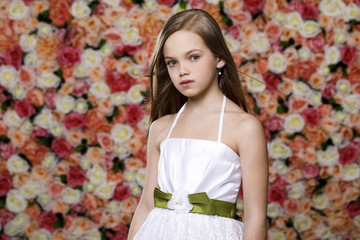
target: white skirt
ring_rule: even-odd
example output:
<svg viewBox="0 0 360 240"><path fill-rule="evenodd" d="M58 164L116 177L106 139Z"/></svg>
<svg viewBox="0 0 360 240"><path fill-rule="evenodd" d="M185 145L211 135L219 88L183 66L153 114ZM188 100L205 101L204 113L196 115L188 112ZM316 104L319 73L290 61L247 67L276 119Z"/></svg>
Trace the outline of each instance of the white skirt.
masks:
<svg viewBox="0 0 360 240"><path fill-rule="evenodd" d="M146 220L135 236L134 240L243 240L243 223L237 220L229 218L211 215L191 213L179 213L172 210L160 208L156 208L151 211Z"/></svg>

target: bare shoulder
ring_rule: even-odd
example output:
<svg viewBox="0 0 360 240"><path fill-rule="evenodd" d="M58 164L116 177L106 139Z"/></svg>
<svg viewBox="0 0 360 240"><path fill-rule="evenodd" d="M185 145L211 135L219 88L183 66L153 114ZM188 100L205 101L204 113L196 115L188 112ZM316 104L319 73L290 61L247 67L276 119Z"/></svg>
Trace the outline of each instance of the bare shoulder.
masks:
<svg viewBox="0 0 360 240"><path fill-rule="evenodd" d="M149 139L151 139L156 142L157 145L160 145L161 141L166 138L168 132L169 132L172 123L176 114L169 114L171 115L167 115L160 118L151 123L149 130Z"/></svg>

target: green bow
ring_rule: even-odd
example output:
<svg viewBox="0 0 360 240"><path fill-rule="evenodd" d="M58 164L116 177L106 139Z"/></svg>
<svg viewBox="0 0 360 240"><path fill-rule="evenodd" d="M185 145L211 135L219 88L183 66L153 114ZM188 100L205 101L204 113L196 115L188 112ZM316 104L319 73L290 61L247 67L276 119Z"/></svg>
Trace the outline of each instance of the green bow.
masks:
<svg viewBox="0 0 360 240"><path fill-rule="evenodd" d="M214 199L210 199L206 193L207 192L201 192L188 195L189 201L193 206L193 208L190 212L210 215L214 215L231 218L235 218L236 212L236 208L235 203L219 200ZM154 192L154 207L164 208L168 209L167 203L171 199L172 195L171 193L166 193L162 191L155 187Z"/></svg>

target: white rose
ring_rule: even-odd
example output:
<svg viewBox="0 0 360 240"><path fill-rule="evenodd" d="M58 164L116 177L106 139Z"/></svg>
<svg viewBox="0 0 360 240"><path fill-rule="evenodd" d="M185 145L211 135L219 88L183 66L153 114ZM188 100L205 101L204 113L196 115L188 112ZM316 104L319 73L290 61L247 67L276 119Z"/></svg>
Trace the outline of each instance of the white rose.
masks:
<svg viewBox="0 0 360 240"><path fill-rule="evenodd" d="M127 97L127 93L123 91L121 92L116 92L110 95L111 100L114 104L116 106L124 105L126 103ZM136 86L135 84L134 86Z"/></svg>
<svg viewBox="0 0 360 240"><path fill-rule="evenodd" d="M319 194L321 195L314 195L312 199L313 207L320 210L323 210L329 207L329 200L327 196L323 194Z"/></svg>
<svg viewBox="0 0 360 240"><path fill-rule="evenodd" d="M9 236L12 237L17 235L18 234L23 232L23 231L22 227L17 224L14 222L11 221L7 223L4 228L4 233Z"/></svg>
<svg viewBox="0 0 360 240"><path fill-rule="evenodd" d="M0 65L0 84L4 87L8 89L10 89L16 86L18 81L18 74L15 68L11 66L6 65L2 65L1 67Z"/></svg>
<svg viewBox="0 0 360 240"><path fill-rule="evenodd" d="M270 49L270 44L265 34L263 33L256 33L255 35L254 33L250 40L250 43L252 47L255 51L259 53L265 52Z"/></svg>
<svg viewBox="0 0 360 240"><path fill-rule="evenodd" d="M92 192L96 189L97 185L93 183L89 182L85 182L87 183L84 183L84 191L87 192Z"/></svg>
<svg viewBox="0 0 360 240"><path fill-rule="evenodd" d="M358 113L360 108L360 95L356 94L352 94L344 98L341 104L345 111L349 113L354 114Z"/></svg>
<svg viewBox="0 0 360 240"><path fill-rule="evenodd" d="M285 163L285 161L276 159L276 160L273 162L272 167L275 171L277 173L281 175L283 175L287 173L288 171L288 167Z"/></svg>
<svg viewBox="0 0 360 240"><path fill-rule="evenodd" d="M32 34L33 35L23 34L20 37L19 44L24 52L29 52L35 49L37 42L38 39L36 35Z"/></svg>
<svg viewBox="0 0 360 240"><path fill-rule="evenodd" d="M29 15L29 8L23 1L17 0L11 2L9 8L9 18L13 20L21 20L27 18Z"/></svg>
<svg viewBox="0 0 360 240"><path fill-rule="evenodd" d="M52 73L43 73L42 75L37 78L36 82L37 86L44 89L49 88L55 88L59 86L61 79L56 75Z"/></svg>
<svg viewBox="0 0 360 240"><path fill-rule="evenodd" d="M112 129L111 132L111 136L112 138L115 142L120 144L131 138L133 134L133 130L129 125L125 124L115 124Z"/></svg>
<svg viewBox="0 0 360 240"><path fill-rule="evenodd" d="M27 172L30 167L28 163L22 158L19 155L15 154L14 153L7 161L7 168L11 174L16 173L23 173Z"/></svg>
<svg viewBox="0 0 360 240"><path fill-rule="evenodd" d="M341 134L339 133L335 133L331 135L330 138L334 144L335 145L337 146L341 144L343 139L342 138Z"/></svg>
<svg viewBox="0 0 360 240"><path fill-rule="evenodd" d="M225 37L225 41L227 46L231 53L232 52L238 52L240 48L240 42L232 37L231 35L227 34L225 34L224 39Z"/></svg>
<svg viewBox="0 0 360 240"><path fill-rule="evenodd" d="M269 240L286 240L285 233L282 231L276 228L270 228L268 232L269 236Z"/></svg>
<svg viewBox="0 0 360 240"><path fill-rule="evenodd" d="M308 96L307 100L309 101L309 104L315 107L316 107L320 106L322 102L321 101L321 97L322 99L321 93L318 91L311 91L311 92Z"/></svg>
<svg viewBox="0 0 360 240"><path fill-rule="evenodd" d="M140 121L138 124L138 128L139 127L143 129L148 129L150 125L150 122L149 115L144 115L144 116Z"/></svg>
<svg viewBox="0 0 360 240"><path fill-rule="evenodd" d="M29 224L30 220L29 216L23 212L18 214L17 214L12 220L7 223L4 229L5 234L6 234L9 236L14 236L20 233L24 233L25 231L26 226Z"/></svg>
<svg viewBox="0 0 360 240"><path fill-rule="evenodd" d="M307 47L303 47L298 50L298 55L300 59L300 60L305 61L311 60L310 59L312 56L312 51Z"/></svg>
<svg viewBox="0 0 360 240"><path fill-rule="evenodd" d="M143 67L141 65L137 64L132 64L129 69L128 72L129 75L134 78L139 78L144 75L143 72L144 74Z"/></svg>
<svg viewBox="0 0 360 240"><path fill-rule="evenodd" d="M129 186L131 191L131 192L133 195L137 195L141 194L142 188L140 188L138 184L133 182L132 183L131 182Z"/></svg>
<svg viewBox="0 0 360 240"><path fill-rule="evenodd" d="M170 209L175 210L175 212L180 213L187 213L191 211L192 208L193 210L193 206L189 201L188 193L186 190L182 189L178 189L177 191L173 192L170 200L168 201L167 206Z"/></svg>
<svg viewBox="0 0 360 240"><path fill-rule="evenodd" d="M66 131L65 127L61 123L57 122L53 122L49 128L50 132L56 137L59 137L63 135Z"/></svg>
<svg viewBox="0 0 360 240"><path fill-rule="evenodd" d="M123 43L126 45L137 45L141 44L142 40L140 34L139 36L139 31L138 29L134 27L130 27L130 28L124 31L121 36L122 38Z"/></svg>
<svg viewBox="0 0 360 240"><path fill-rule="evenodd" d="M332 234L330 228L326 226L322 225L320 225L316 230L315 232L317 237L321 238L322 239L330 239L331 236L332 238Z"/></svg>
<svg viewBox="0 0 360 240"><path fill-rule="evenodd" d="M30 240L51 240L52 238L52 234L48 231L44 229L39 229L41 230L36 231L32 237L30 237Z"/></svg>
<svg viewBox="0 0 360 240"><path fill-rule="evenodd" d="M107 178L107 173L99 164L95 164L88 172L87 170L87 176L90 181L91 182L95 184L101 184L105 182Z"/></svg>
<svg viewBox="0 0 360 240"><path fill-rule="evenodd" d="M279 74L285 71L287 66L287 62L285 58L281 53L277 52L274 53L270 55L268 60L269 64L269 70L275 73Z"/></svg>
<svg viewBox="0 0 360 240"><path fill-rule="evenodd" d="M149 11L153 11L153 10L157 9L158 5L159 5L157 1L155 0L145 0L142 6L145 10Z"/></svg>
<svg viewBox="0 0 360 240"><path fill-rule="evenodd" d="M99 230L95 229L90 229L92 230L88 230L83 236L83 239L90 240L101 240L102 238L101 232Z"/></svg>
<svg viewBox="0 0 360 240"><path fill-rule="evenodd" d="M317 68L317 72L322 75L325 76L329 75L330 71L330 70L327 64L326 63L325 61L324 63L323 63Z"/></svg>
<svg viewBox="0 0 360 240"><path fill-rule="evenodd" d="M26 94L27 92L24 88L19 85L16 85L15 87L11 89L11 93L15 99L20 100L26 98Z"/></svg>
<svg viewBox="0 0 360 240"><path fill-rule="evenodd" d="M85 113L88 111L88 104L86 100L81 98L79 98L75 100L75 104L74 109L75 112L84 114Z"/></svg>
<svg viewBox="0 0 360 240"><path fill-rule="evenodd" d="M335 17L335 16L339 16L343 14L345 10L345 6L347 6L340 0L322 0L319 5L319 9L321 13L322 13L326 16Z"/></svg>
<svg viewBox="0 0 360 240"><path fill-rule="evenodd" d="M274 202L267 204L267 216L271 218L274 218L282 215L283 213L283 209L280 204Z"/></svg>
<svg viewBox="0 0 360 240"><path fill-rule="evenodd" d="M81 56L81 62L83 63L90 68L94 68L100 65L102 59L99 53L96 51L92 49L86 49Z"/></svg>
<svg viewBox="0 0 360 240"><path fill-rule="evenodd" d="M246 77L246 83L249 91L253 93L259 93L265 90L266 89L266 85L263 81L263 79L262 75L257 73L254 73L250 76L252 77Z"/></svg>
<svg viewBox="0 0 360 240"><path fill-rule="evenodd" d="M354 217L353 221L355 226L358 227L360 227L360 215L356 215L358 216Z"/></svg>
<svg viewBox="0 0 360 240"><path fill-rule="evenodd" d="M337 122L342 123L343 123L346 118L348 115L347 113L338 111L334 111L333 116L332 116Z"/></svg>
<svg viewBox="0 0 360 240"><path fill-rule="evenodd" d="M27 181L20 189L21 195L26 199L33 199L37 196L42 192L42 186L37 182L31 181Z"/></svg>
<svg viewBox="0 0 360 240"><path fill-rule="evenodd" d="M124 32L128 30L131 26L130 20L124 15L121 16L113 22L113 26L118 29L122 32Z"/></svg>
<svg viewBox="0 0 360 240"><path fill-rule="evenodd" d="M301 15L297 12L291 12L286 15L286 22L285 27L290 29L299 30L303 25L303 21Z"/></svg>
<svg viewBox="0 0 360 240"><path fill-rule="evenodd" d="M287 187L288 197L298 199L304 196L305 192L305 187L303 182L296 182Z"/></svg>
<svg viewBox="0 0 360 240"><path fill-rule="evenodd" d="M74 71L74 76L77 78L84 78L89 76L90 72L90 67L88 66L84 63L80 63L76 65Z"/></svg>
<svg viewBox="0 0 360 240"><path fill-rule="evenodd" d="M274 17L274 21L275 20L282 25L284 25L286 23L287 19L287 15L285 13L278 11L277 10Z"/></svg>
<svg viewBox="0 0 360 240"><path fill-rule="evenodd" d="M314 37L321 32L320 24L312 20L306 20L301 26L299 31L302 36L306 38L310 38Z"/></svg>
<svg viewBox="0 0 360 240"><path fill-rule="evenodd" d="M113 182L105 182L100 185L94 190L94 195L106 199L110 199L112 196L116 186L117 185Z"/></svg>
<svg viewBox="0 0 360 240"><path fill-rule="evenodd" d="M310 217L304 214L298 214L300 215L296 215L293 220L294 220L294 226L297 231L300 232L306 231L306 230L310 229L311 225L312 225L312 221Z"/></svg>
<svg viewBox="0 0 360 240"><path fill-rule="evenodd" d="M75 105L75 99L72 97L68 95L64 95L66 96L58 96L56 99L56 109L60 112L66 114L70 112L74 109Z"/></svg>
<svg viewBox="0 0 360 240"><path fill-rule="evenodd" d="M298 114L291 114L286 117L284 125L285 131L289 132L290 133L300 132L303 128L305 124L305 122L302 116Z"/></svg>
<svg viewBox="0 0 360 240"><path fill-rule="evenodd" d="M24 211L27 206L27 202L20 192L19 190L10 190L7 195L6 200L6 208L10 211L14 213L18 213Z"/></svg>
<svg viewBox="0 0 360 240"><path fill-rule="evenodd" d="M106 83L102 82L96 82L98 83L94 83L90 88L89 92L97 98L100 99L104 99L109 97L110 93L110 89Z"/></svg>
<svg viewBox="0 0 360 240"><path fill-rule="evenodd" d="M135 181L135 177L136 177L135 173L132 171L125 171L124 176L124 178L127 182L131 182Z"/></svg>
<svg viewBox="0 0 360 240"><path fill-rule="evenodd" d="M273 141L268 144L269 154L272 158L277 159L285 159L291 156L292 154L292 150L288 146L283 143L279 141Z"/></svg>
<svg viewBox="0 0 360 240"><path fill-rule="evenodd" d="M57 162L57 158L55 153L53 152L48 152L43 159L41 163L41 165L47 168L48 169L53 169L55 166Z"/></svg>
<svg viewBox="0 0 360 240"><path fill-rule="evenodd" d="M219 4L219 0L206 0L207 3L217 5Z"/></svg>
<svg viewBox="0 0 360 240"><path fill-rule="evenodd" d="M103 2L113 7L118 7L120 2L120 0L103 0Z"/></svg>
<svg viewBox="0 0 360 240"><path fill-rule="evenodd" d="M336 44L342 44L347 41L348 37L348 35L347 31L337 30L336 30L334 34L334 40Z"/></svg>
<svg viewBox="0 0 360 240"><path fill-rule="evenodd" d="M360 167L355 163L351 163L353 164L348 164L343 167L343 180L348 181L352 181L358 178L359 178L360 174Z"/></svg>
<svg viewBox="0 0 360 240"><path fill-rule="evenodd" d="M24 121L20 127L20 131L28 135L31 135L33 129L33 125L29 119L28 119Z"/></svg>
<svg viewBox="0 0 360 240"><path fill-rule="evenodd" d="M40 194L37 198L37 201L43 209L48 211L52 208L53 202L53 201L50 195L46 193L42 192L44 193Z"/></svg>
<svg viewBox="0 0 360 240"><path fill-rule="evenodd" d="M114 151L115 154L121 159L127 158L130 155L128 146L125 144L119 143L119 144L115 146Z"/></svg>
<svg viewBox="0 0 360 240"><path fill-rule="evenodd" d="M335 46L330 46L332 47L327 47L325 50L325 60L326 64L331 65L329 64L334 64L338 63L341 59L340 56L340 52L339 48Z"/></svg>
<svg viewBox="0 0 360 240"><path fill-rule="evenodd" d="M122 207L121 202L113 200L114 201L111 201L107 204L106 209L107 212L112 213L119 213L122 209Z"/></svg>
<svg viewBox="0 0 360 240"><path fill-rule="evenodd" d="M141 168L137 170L136 175L136 183L139 184L142 188L144 185L146 172L146 168Z"/></svg>
<svg viewBox="0 0 360 240"><path fill-rule="evenodd" d="M37 33L40 38L49 38L52 34L52 26L49 24L42 22L40 22L37 27L38 27L38 29Z"/></svg>
<svg viewBox="0 0 360 240"><path fill-rule="evenodd" d="M355 3L351 3L346 6L345 11L344 17L346 21L355 20L359 20L360 18L360 9Z"/></svg>
<svg viewBox="0 0 360 240"><path fill-rule="evenodd" d="M38 58L36 53L32 52L31 52L27 54L26 55L24 59L24 65L29 67L33 67L33 68L37 67L40 62L40 60Z"/></svg>
<svg viewBox="0 0 360 240"><path fill-rule="evenodd" d="M91 15L91 10L88 6L86 2L81 0L79 0L74 2L73 3L71 6L71 13L74 18L78 19L85 18Z"/></svg>
<svg viewBox="0 0 360 240"><path fill-rule="evenodd" d="M7 110L3 118L4 123L9 127L19 128L23 122L25 120L19 116L16 112L17 111L11 110Z"/></svg>
<svg viewBox="0 0 360 240"><path fill-rule="evenodd" d="M348 80L344 79L340 79L336 82L336 86L337 92L339 92L343 94L347 94L346 95L350 93L351 91L351 85Z"/></svg>
<svg viewBox="0 0 360 240"><path fill-rule="evenodd" d="M144 96L143 96L142 92L145 91L144 87L140 85L133 85L129 90L127 93L127 97L128 103L136 104L140 103L144 100Z"/></svg>
<svg viewBox="0 0 360 240"><path fill-rule="evenodd" d="M115 47L108 44L104 44L99 51L100 56L102 57L106 57L113 53L113 52L115 48Z"/></svg>
<svg viewBox="0 0 360 240"><path fill-rule="evenodd" d="M337 164L338 164L339 156L338 150L336 147L330 146L325 150L318 150L317 153L317 159L320 166L333 166Z"/></svg>
<svg viewBox="0 0 360 240"><path fill-rule="evenodd" d="M84 157L83 156L80 160L79 166L84 170L86 171L91 168L92 165L90 160L88 158Z"/></svg>
<svg viewBox="0 0 360 240"><path fill-rule="evenodd" d="M82 195L81 191L68 187L67 187L64 192L64 194L62 198L64 203L71 204L75 204L80 203L82 199Z"/></svg>
<svg viewBox="0 0 360 240"><path fill-rule="evenodd" d="M310 88L307 84L303 83L305 82L295 80L292 85L292 89L294 94L295 95L303 97L307 97L310 93L311 95Z"/></svg>

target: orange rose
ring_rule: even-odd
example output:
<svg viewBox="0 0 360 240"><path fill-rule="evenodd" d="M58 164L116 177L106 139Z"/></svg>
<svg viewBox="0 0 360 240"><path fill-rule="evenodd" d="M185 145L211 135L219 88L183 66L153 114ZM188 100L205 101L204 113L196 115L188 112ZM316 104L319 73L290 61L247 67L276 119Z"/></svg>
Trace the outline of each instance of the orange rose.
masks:
<svg viewBox="0 0 360 240"><path fill-rule="evenodd" d="M104 221L103 220L105 212L104 209L96 208L98 209L96 209L92 211L90 211L90 216L92 221L96 224L100 224Z"/></svg>
<svg viewBox="0 0 360 240"><path fill-rule="evenodd" d="M111 135L107 133L105 133L99 132L101 133L97 133L97 138L99 145L100 143L101 148L105 150L107 152L112 151L114 148L114 143L112 139L111 140Z"/></svg>
<svg viewBox="0 0 360 240"><path fill-rule="evenodd" d="M333 119L329 117L325 117L321 119L320 127L322 127L326 132L331 133L338 131L340 127L340 124Z"/></svg>
<svg viewBox="0 0 360 240"><path fill-rule="evenodd" d="M35 88L31 88L27 93L27 97L29 101L30 100L31 103L38 107L39 106L44 105L45 100L43 92Z"/></svg>
<svg viewBox="0 0 360 240"><path fill-rule="evenodd" d="M83 204L86 209L90 211L98 209L97 208L97 200L95 196L91 193L86 193L83 198Z"/></svg>
<svg viewBox="0 0 360 240"><path fill-rule="evenodd" d="M64 184L58 181L53 181L47 184L47 190L51 197L53 198L57 198L62 196L62 194L66 187Z"/></svg>
<svg viewBox="0 0 360 240"><path fill-rule="evenodd" d="M37 165L32 168L31 176L36 180L40 182L46 182L51 178L48 169L46 167L39 165Z"/></svg>
<svg viewBox="0 0 360 240"><path fill-rule="evenodd" d="M33 69L29 67L25 66L22 66L19 71L19 85L25 89L30 89L34 87L35 87L36 81L36 75Z"/></svg>
<svg viewBox="0 0 360 240"><path fill-rule="evenodd" d="M73 167L78 166L81 158L81 154L76 152L71 153L70 155L66 156L64 160L69 163L69 166Z"/></svg>
<svg viewBox="0 0 360 240"><path fill-rule="evenodd" d="M289 102L289 106L290 112L294 113L298 113L303 111L304 109L308 107L308 103L307 100L301 98L297 98L291 97Z"/></svg>
<svg viewBox="0 0 360 240"><path fill-rule="evenodd" d="M8 137L10 138L12 145L17 146L15 147L21 148L29 139L29 135L27 135L20 131L14 129L10 129L8 133Z"/></svg>
<svg viewBox="0 0 360 240"><path fill-rule="evenodd" d="M92 131L97 132L110 132L111 128L111 126L107 121L105 117L106 115L98 109L96 108L94 108L87 112L86 119L87 127L91 129Z"/></svg>
<svg viewBox="0 0 360 240"><path fill-rule="evenodd" d="M94 164L99 163L104 159L105 155L105 150L101 148L97 147L90 147L86 153L86 157Z"/></svg>
<svg viewBox="0 0 360 240"><path fill-rule="evenodd" d="M108 170L107 173L107 180L110 182L114 182L118 185L122 184L124 180L124 175L122 171L117 171L119 172L115 173L111 170Z"/></svg>
<svg viewBox="0 0 360 240"><path fill-rule="evenodd" d="M284 201L284 207L285 213L291 216L294 216L298 214L300 209L300 205L298 200L297 199L289 198Z"/></svg>
<svg viewBox="0 0 360 240"><path fill-rule="evenodd" d="M18 189L26 183L30 178L30 177L29 173L19 173L12 177L12 183L13 187Z"/></svg>
<svg viewBox="0 0 360 240"><path fill-rule="evenodd" d="M49 18L52 20L52 24L56 26L62 26L69 22L70 21L72 17L70 12L70 8L67 0L52 0L50 5L49 12Z"/></svg>
<svg viewBox="0 0 360 240"><path fill-rule="evenodd" d="M19 35L12 29L12 22L15 20L11 20L7 18L1 18L0 25L0 29L2 29L2 31L0 31L0 40L1 38L0 45L0 52L4 53L7 50L12 46L16 45L17 44L19 39ZM6 16L8 15L8 11L6 10L5 9L4 13L0 12L1 16Z"/></svg>
<svg viewBox="0 0 360 240"><path fill-rule="evenodd" d="M54 240L66 240L65 234L63 229L58 229L53 233L52 238Z"/></svg>
<svg viewBox="0 0 360 240"><path fill-rule="evenodd" d="M114 123L118 123L121 124L125 123L126 119L126 108L123 106L119 106L117 107L118 109L119 114L113 118Z"/></svg>
<svg viewBox="0 0 360 240"><path fill-rule="evenodd" d="M37 219L40 215L41 214L41 210L38 204L33 204L29 206L25 209L25 212L29 217L33 219Z"/></svg>
<svg viewBox="0 0 360 240"><path fill-rule="evenodd" d="M113 228L120 223L120 220L118 214L109 214L105 217L104 222L105 220L105 226L108 228Z"/></svg>
<svg viewBox="0 0 360 240"><path fill-rule="evenodd" d="M31 223L27 225L25 231L25 235L29 238L33 236L35 232L38 227L36 223L36 221L32 222L29 222Z"/></svg>
<svg viewBox="0 0 360 240"><path fill-rule="evenodd" d="M46 38L40 38L37 42L37 46L36 51L38 58L43 60L45 61L49 61L57 59L58 47L58 40L56 36L54 35L50 36L52 37Z"/></svg>
<svg viewBox="0 0 360 240"><path fill-rule="evenodd" d="M55 201L52 206L52 210L53 212L65 214L70 209L69 205L59 200L57 201Z"/></svg>
<svg viewBox="0 0 360 240"><path fill-rule="evenodd" d="M23 153L29 160L33 166L41 163L45 156L50 150L49 148L44 145L38 144L33 140L31 139L25 143L23 147L19 149L21 153Z"/></svg>
<svg viewBox="0 0 360 240"><path fill-rule="evenodd" d="M103 66L98 66L100 67L93 68L90 73L89 77L92 82L98 82L105 78L105 70Z"/></svg>
<svg viewBox="0 0 360 240"><path fill-rule="evenodd" d="M325 84L325 80L323 76L317 73L313 73L310 77L309 81L308 81L312 87L316 88L317 89L321 89Z"/></svg>
<svg viewBox="0 0 360 240"><path fill-rule="evenodd" d="M353 132L352 128L351 128L347 126L343 126L339 129L341 130L339 131L343 139L350 140L354 139L353 138ZM350 117L351 119L351 116Z"/></svg>
<svg viewBox="0 0 360 240"><path fill-rule="evenodd" d="M0 121L0 135L7 135L8 129L7 125L1 120Z"/></svg>
<svg viewBox="0 0 360 240"><path fill-rule="evenodd" d="M56 175L60 175L67 174L69 167L69 163L66 162L66 161L63 161L59 162L56 166L54 170L54 174Z"/></svg>

